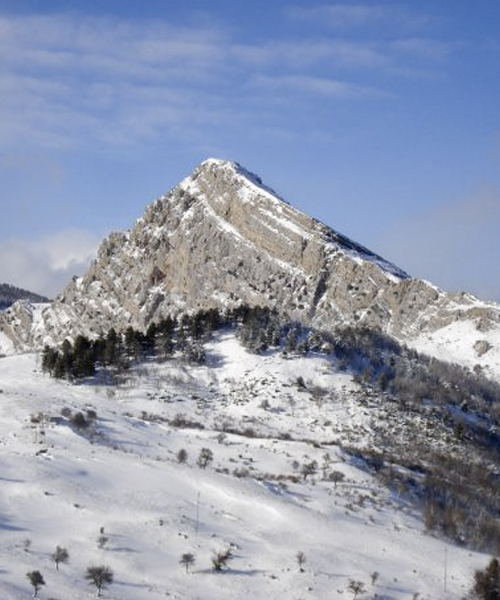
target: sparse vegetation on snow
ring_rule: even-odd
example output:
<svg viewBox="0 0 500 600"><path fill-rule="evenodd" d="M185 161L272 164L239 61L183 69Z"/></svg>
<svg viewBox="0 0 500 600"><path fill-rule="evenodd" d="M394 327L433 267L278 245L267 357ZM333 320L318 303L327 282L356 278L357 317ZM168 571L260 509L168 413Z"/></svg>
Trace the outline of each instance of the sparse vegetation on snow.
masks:
<svg viewBox="0 0 500 600"><path fill-rule="evenodd" d="M0 519L5 541L1 549L3 598L14 600L26 597L31 583L25 573L42 572L47 596L87 599L91 583L96 592L117 600L176 598L231 599L236 597L303 598L365 598L369 594L384 598L456 599L472 588L476 571L482 571L490 558L467 549L466 543L492 553L496 538L487 540L475 516L452 512L460 537L441 526L437 507L429 524L430 489L446 489L448 507L470 496L469 487L439 484L439 475L450 481L466 469L479 490L490 490L483 504L483 519L495 509L494 438L486 436L494 420L493 400L488 402L483 394L495 392L479 378L460 370L447 370L384 338L370 338L361 330L334 339L264 315L275 334L267 344L244 331L258 328L242 316L234 327L227 323L203 338L204 363L190 362L173 348L169 360L153 360L146 350L140 358L128 356L126 366L96 363L94 376L50 379L33 354L1 359L0 439L3 461ZM426 397L405 395L404 387L394 381L404 367L421 373ZM476 391L459 437L455 433L457 412L449 400L462 394L464 388ZM482 460L484 465L482 481L471 465ZM95 579L88 564L112 578ZM462 523L464 518L479 538L471 539ZM375 369L389 373L382 387ZM291 338L313 341L294 348ZM477 427L480 413L490 421ZM26 538L30 540L29 551L23 551ZM267 340L265 325L258 334Z"/></svg>

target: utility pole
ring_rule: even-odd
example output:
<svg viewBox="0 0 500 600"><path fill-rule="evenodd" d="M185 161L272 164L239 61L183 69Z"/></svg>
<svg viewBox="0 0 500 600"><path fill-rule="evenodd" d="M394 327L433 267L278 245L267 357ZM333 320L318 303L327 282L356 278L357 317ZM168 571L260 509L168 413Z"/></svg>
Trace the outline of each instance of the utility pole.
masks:
<svg viewBox="0 0 500 600"><path fill-rule="evenodd" d="M199 507L200 497L200 493L199 490L197 495L196 512L196 522L195 531L196 535L198 534L199 522Z"/></svg>
<svg viewBox="0 0 500 600"><path fill-rule="evenodd" d="M444 569L444 591L446 594L447 590L447 548L445 545Z"/></svg>

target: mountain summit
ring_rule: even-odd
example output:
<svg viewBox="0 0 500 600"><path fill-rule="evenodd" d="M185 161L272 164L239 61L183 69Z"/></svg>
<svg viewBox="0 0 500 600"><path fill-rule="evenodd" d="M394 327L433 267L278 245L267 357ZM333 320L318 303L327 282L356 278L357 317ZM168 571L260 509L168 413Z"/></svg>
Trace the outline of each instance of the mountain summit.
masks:
<svg viewBox="0 0 500 600"><path fill-rule="evenodd" d="M123 330L130 326L140 329L164 316L202 308L234 306L241 302L278 308L292 319L322 329L331 330L340 323L378 328L402 340L433 353L440 347L453 347L452 336L467 336L467 343L459 355L449 356L472 366L476 361L487 367L498 366L500 353L494 343L500 336L500 306L483 302L468 294L449 294L422 280L417 280L379 256L288 204L256 176L234 162L208 158L170 192L151 203L130 231L111 234L100 246L97 258L83 277L73 280L58 299L41 311L27 305L16 305L0 316L0 338L18 350L59 342L67 336L100 334L112 328Z"/></svg>

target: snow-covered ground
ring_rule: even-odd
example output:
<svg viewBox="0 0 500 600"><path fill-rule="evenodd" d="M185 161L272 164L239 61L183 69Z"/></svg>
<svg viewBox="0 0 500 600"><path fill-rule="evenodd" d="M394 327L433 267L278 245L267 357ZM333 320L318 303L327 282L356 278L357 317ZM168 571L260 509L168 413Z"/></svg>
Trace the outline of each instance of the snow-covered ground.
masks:
<svg viewBox="0 0 500 600"><path fill-rule="evenodd" d="M470 586L474 569L484 566L489 557L447 544L426 533L419 517L410 506L383 487L334 443L354 428L362 434L369 420L356 398L356 385L348 374L338 373L323 356L286 358L278 354L256 355L247 353L231 333L219 333L207 347L208 365L196 367L174 362L141 366L120 386L60 383L42 374L35 354L0 358L0 599L10 600L26 599L32 591L25 573L39 569L47 582L39 597L77 600L90 597L95 591L83 578L88 565L111 566L116 580L103 596L117 600L198 599L318 599L353 598L348 586L350 579L363 582L367 592L357 598L409 599L460 599ZM98 413L94 432L79 432L60 413L65 407L74 413L90 409ZM225 572L211 572L211 554L231 546L234 558ZM56 570L51 555L58 544L68 549L70 561ZM196 465L201 448L211 449L214 461L205 470ZM197 560L187 574L179 561L182 554L190 552ZM318 472L303 481L301 466L316 460ZM323 478L323 472L340 471L346 478L337 484ZM299 570L295 555L300 551L307 557L303 573ZM186 449L187 462L178 463L178 450ZM109 539L102 548L97 547L100 534ZM295 385L299 376L304 380L306 390Z"/></svg>
<svg viewBox="0 0 500 600"><path fill-rule="evenodd" d="M472 369L478 364L482 366L485 375L493 380L500 381L500 328L494 328L484 331L478 331L475 321L457 321L432 333L423 334L407 343L418 351L449 362L454 362ZM485 345L485 354L478 353L478 347L481 343Z"/></svg>

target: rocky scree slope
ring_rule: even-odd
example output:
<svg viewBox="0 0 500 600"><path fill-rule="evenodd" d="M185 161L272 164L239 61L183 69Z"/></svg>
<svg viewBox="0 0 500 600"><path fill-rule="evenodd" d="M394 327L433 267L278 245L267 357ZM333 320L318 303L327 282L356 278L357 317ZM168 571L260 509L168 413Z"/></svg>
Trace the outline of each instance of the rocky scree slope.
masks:
<svg viewBox="0 0 500 600"><path fill-rule="evenodd" d="M203 308L232 306L241 302L278 308L290 318L320 329L332 330L339 324L354 324L378 328L408 343L460 322L467 322L473 331L469 346L477 345L472 358L480 364L488 364L496 339L500 339L500 305L480 301L469 294L449 294L424 281L413 279L400 269L325 225L292 207L263 184L259 178L233 162L210 159L200 165L174 189L152 203L130 231L112 234L101 244L97 258L83 277L72 281L61 296L42 311L26 304L17 305L0 315L0 337L18 351L59 342L67 336L100 334L110 329L146 328L149 323L163 316Z"/></svg>

